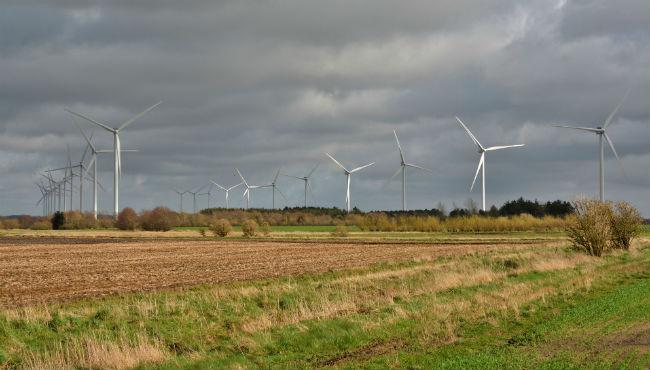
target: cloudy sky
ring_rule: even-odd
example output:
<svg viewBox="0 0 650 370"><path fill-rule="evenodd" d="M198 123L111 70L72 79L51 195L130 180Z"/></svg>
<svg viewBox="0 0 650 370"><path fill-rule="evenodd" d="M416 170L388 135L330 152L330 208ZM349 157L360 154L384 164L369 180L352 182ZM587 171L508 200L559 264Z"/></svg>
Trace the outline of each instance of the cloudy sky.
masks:
<svg viewBox="0 0 650 370"><path fill-rule="evenodd" d="M609 132L621 157L627 179L610 151L606 152L606 197L629 200L650 217L650 7L647 0L506 1L416 1L361 0L179 1L170 0L56 1L6 0L0 13L0 214L40 213L34 203L41 197L34 184L45 169L65 165L67 144L77 162L85 145L65 107L116 126L161 99L164 103L123 131L122 147L141 150L123 155L121 205L140 209L163 205L178 208L178 197L171 188L197 188L212 179L225 185L237 184L232 169L237 166L252 184L269 183L280 165L286 174L304 175L320 160L313 184L315 201L322 206L344 206L345 177L324 155L325 150L350 167L373 161L377 164L352 176L352 204L365 210L400 207L400 183L384 184L400 164L392 130L397 128L408 161L433 169L433 174L412 171L409 175L409 208L432 208L438 203L464 205L469 197L480 203L480 188L468 191L479 159L474 145L452 118L458 114L484 145L525 143L527 147L490 153L487 159L487 203L496 204L520 196L542 200L571 199L580 194L597 194L597 135L550 127L555 123L595 126L601 124L629 88L633 89ZM99 159L100 180L107 190L100 193L100 210L112 210L112 158L104 156ZM278 184L293 206L302 203L302 183L282 177ZM79 120L102 148L112 148L111 135ZM252 206L270 207L271 191L253 192ZM242 206L241 195L233 195L233 204ZM212 203L222 204L222 195L215 193Z"/></svg>

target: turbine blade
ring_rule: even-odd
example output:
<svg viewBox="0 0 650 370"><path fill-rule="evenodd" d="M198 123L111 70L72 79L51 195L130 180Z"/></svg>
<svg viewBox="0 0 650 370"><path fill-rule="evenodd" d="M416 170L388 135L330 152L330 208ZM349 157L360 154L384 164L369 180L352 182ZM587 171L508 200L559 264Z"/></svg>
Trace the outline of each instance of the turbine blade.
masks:
<svg viewBox="0 0 650 370"><path fill-rule="evenodd" d="M397 175L399 175L402 170L402 169L401 165L392 176L383 184L382 189L385 189Z"/></svg>
<svg viewBox="0 0 650 370"><path fill-rule="evenodd" d="M408 163L404 166L415 168L426 171L432 173L433 171L429 169L413 164L408 164Z"/></svg>
<svg viewBox="0 0 650 370"><path fill-rule="evenodd" d="M481 156L472 184L470 188L470 191L472 191L476 181L477 177L482 166L483 166L485 155L486 154L482 153Z"/></svg>
<svg viewBox="0 0 650 370"><path fill-rule="evenodd" d="M280 169L279 167L274 178L273 183L275 183L277 181L278 177L280 174L281 167Z"/></svg>
<svg viewBox="0 0 650 370"><path fill-rule="evenodd" d="M230 190L228 189L227 189L219 184L211 180L209 181L216 186L224 191Z"/></svg>
<svg viewBox="0 0 650 370"><path fill-rule="evenodd" d="M570 129L586 131L591 132L598 133L600 132L599 130L595 128L583 127L570 126L562 125L552 125L553 127L566 128Z"/></svg>
<svg viewBox="0 0 650 370"><path fill-rule="evenodd" d="M83 163L86 155L88 151L89 145L86 145L84 151L80 160L80 163Z"/></svg>
<svg viewBox="0 0 650 370"><path fill-rule="evenodd" d="M281 173L280 175L282 176L289 177L301 180L305 180L303 178L291 175L283 174Z"/></svg>
<svg viewBox="0 0 650 370"><path fill-rule="evenodd" d="M79 129L82 135L87 143L91 148L94 151L96 151L96 149L92 143L91 139L92 137L92 133L90 138L86 136L85 132L83 130L73 117L73 122L75 126Z"/></svg>
<svg viewBox="0 0 650 370"><path fill-rule="evenodd" d="M484 150L483 146L481 144L468 128L462 121L458 116L454 116L457 121L466 132L479 148L479 149Z"/></svg>
<svg viewBox="0 0 650 370"><path fill-rule="evenodd" d="M64 108L65 111L88 121L101 127L110 132L114 132L116 130L106 125L86 116L68 109Z"/></svg>
<svg viewBox="0 0 650 370"><path fill-rule="evenodd" d="M320 164L320 160L313 168L306 177L307 178L311 177L311 176L319 166Z"/></svg>
<svg viewBox="0 0 650 370"><path fill-rule="evenodd" d="M396 130L394 130L394 136L398 147L401 160L402 163L406 162L404 157L402 148L399 141L398 136L396 132Z"/></svg>
<svg viewBox="0 0 650 370"><path fill-rule="evenodd" d="M609 145L612 151L621 167L623 174L626 179L628 178L622 161L617 153L612 141L606 133L603 135L605 139Z"/></svg>
<svg viewBox="0 0 650 370"><path fill-rule="evenodd" d="M350 173L352 173L356 172L373 165L376 163L374 162L367 164L363 166L356 168L350 171Z"/></svg>
<svg viewBox="0 0 650 370"><path fill-rule="evenodd" d="M328 153L325 153L326 155L340 167L344 170L344 171L349 172L345 167L332 156Z"/></svg>
<svg viewBox="0 0 650 370"><path fill-rule="evenodd" d="M487 151L492 151L497 150L504 149L508 148L521 147L525 146L525 144L518 144L514 145L498 146L496 146L491 147L484 149Z"/></svg>
<svg viewBox="0 0 650 370"><path fill-rule="evenodd" d="M238 187L242 185L244 183L240 183L238 184L233 186L227 189L229 191Z"/></svg>
<svg viewBox="0 0 650 370"><path fill-rule="evenodd" d="M159 102L146 109L129 120L123 123L117 130L118 131L119 131L125 128L144 115L162 103L162 101L159 101Z"/></svg>
<svg viewBox="0 0 650 370"><path fill-rule="evenodd" d="M248 184L242 175L240 171L236 168L235 169L236 171L239 176L244 184L247 186L245 187L249 187Z"/></svg>
<svg viewBox="0 0 650 370"><path fill-rule="evenodd" d="M278 192L283 198L287 203L288 201L287 197L283 194L277 186L276 185L275 190L279 191Z"/></svg>
<svg viewBox="0 0 650 370"><path fill-rule="evenodd" d="M607 128L607 126L611 123L613 119L624 102L627 98L631 90L632 89L628 89L623 97L620 102L610 114L606 120L603 126L603 128Z"/></svg>

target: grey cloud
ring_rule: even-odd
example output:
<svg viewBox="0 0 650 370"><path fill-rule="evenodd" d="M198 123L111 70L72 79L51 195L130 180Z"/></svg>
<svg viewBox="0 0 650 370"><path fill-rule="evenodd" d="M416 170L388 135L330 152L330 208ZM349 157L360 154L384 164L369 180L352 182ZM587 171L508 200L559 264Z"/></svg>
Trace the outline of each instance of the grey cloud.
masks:
<svg viewBox="0 0 650 370"><path fill-rule="evenodd" d="M328 150L350 166L376 160L377 164L353 178L353 202L364 209L399 207L398 184L382 187L399 163L391 130L396 128L411 160L433 170L434 174L410 174L410 206L429 209L442 200L449 207L481 194L468 192L478 159L471 142L452 119L459 114L486 145L526 142L526 149L498 153L488 159L488 204L497 203L519 196L542 199L571 198L582 192L596 193L596 138L550 128L555 122L595 125L606 117L630 85L633 91L610 130L630 178L625 181L610 153L607 158L607 192L613 199L629 199L650 215L648 164L650 159L650 118L645 97L650 93L650 46L639 37L645 33L643 2L574 1L563 4L544 1L510 2L417 1L408 3L388 1L332 2L279 1L267 3L238 1L48 1L11 1L8 21L0 23L11 31L0 39L0 213L38 212L33 205L39 197L32 184L44 168L64 163L67 143L77 159L84 145L64 108L69 107L115 126L160 99L165 103L124 131L123 146L141 150L124 157L122 204L142 208L163 204L176 207L177 199L170 189L199 187L211 178L234 185L233 167L238 167L254 182L267 182L280 165L287 173L302 173L321 161L314 187L319 204L343 206L344 178L322 153ZM111 209L111 158L100 158L100 176L109 191L100 196L101 209ZM300 204L301 185L282 178L281 185L294 204ZM252 198L255 206L270 206L270 194L261 192ZM109 134L94 129L99 147L111 147ZM88 133L94 128L81 121Z"/></svg>

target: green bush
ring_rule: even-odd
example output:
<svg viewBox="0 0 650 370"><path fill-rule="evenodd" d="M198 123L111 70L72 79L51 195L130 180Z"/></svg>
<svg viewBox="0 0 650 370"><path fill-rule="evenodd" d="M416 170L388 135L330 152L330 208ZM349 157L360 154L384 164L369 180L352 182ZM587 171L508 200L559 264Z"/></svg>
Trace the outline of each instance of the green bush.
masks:
<svg viewBox="0 0 650 370"><path fill-rule="evenodd" d="M575 213L567 228L567 232L575 247L584 251L593 256L600 256L605 252L611 248L612 230L611 226L613 217L612 207L610 203L597 200L583 198L573 202Z"/></svg>
<svg viewBox="0 0 650 370"><path fill-rule="evenodd" d="M258 225L254 220L247 220L242 224L242 228L243 236L247 237L251 237L255 236L257 231Z"/></svg>
<svg viewBox="0 0 650 370"><path fill-rule="evenodd" d="M218 237L225 237L232 231L232 227L230 223L227 219L219 219L210 225L210 229L213 234Z"/></svg>
<svg viewBox="0 0 650 370"><path fill-rule="evenodd" d="M66 221L64 212L56 211L58 212L55 212L51 220L52 228L54 230L58 230L62 229Z"/></svg>
<svg viewBox="0 0 650 370"><path fill-rule="evenodd" d="M135 230L138 226L138 216L136 212L132 208L126 207L119 213L115 225L119 230Z"/></svg>
<svg viewBox="0 0 650 370"><path fill-rule="evenodd" d="M628 250L631 244L631 240L639 235L641 231L643 220L639 211L628 203L626 202L619 202L615 204L612 215L611 224L611 242L613 248Z"/></svg>

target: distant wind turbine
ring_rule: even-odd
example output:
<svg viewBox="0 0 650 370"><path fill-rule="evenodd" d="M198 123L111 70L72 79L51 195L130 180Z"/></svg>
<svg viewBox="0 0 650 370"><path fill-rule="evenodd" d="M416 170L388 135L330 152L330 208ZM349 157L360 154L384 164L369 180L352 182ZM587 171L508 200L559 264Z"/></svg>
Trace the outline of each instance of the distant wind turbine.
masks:
<svg viewBox="0 0 650 370"><path fill-rule="evenodd" d="M618 105L617 105L604 122L602 127L597 127L593 128L589 127L581 127L561 125L552 125L555 127L565 128L595 133L599 139L599 197L600 201L604 201L605 196L604 193L604 141L606 141L622 168L623 168L622 162L616 151L616 150L612 141L606 133L607 128L612 122L615 116L631 91L628 90Z"/></svg>
<svg viewBox="0 0 650 370"><path fill-rule="evenodd" d="M351 170L347 170L343 165L332 156L328 153L325 153L333 162L343 170L346 176L347 185L346 192L346 211L349 213L351 209L350 183L351 176L352 174L370 166L374 165L374 162L365 165L360 167L355 168Z"/></svg>
<svg viewBox="0 0 650 370"><path fill-rule="evenodd" d="M462 121L456 116L455 118L460 125L467 133L473 141L477 146L479 155L481 155L474 179L470 188L470 191L472 191L478 175L479 171L483 172L482 173L482 210L486 212L485 181L486 174L485 172L486 152L504 149L508 148L521 147L526 144L521 144L501 146L496 146L485 148L482 145Z"/></svg>
<svg viewBox="0 0 650 370"><path fill-rule="evenodd" d="M235 170L241 179L246 189L243 194L243 197L247 198L246 199L246 209L248 209L250 204L250 196L251 190L261 188L261 186L257 185L249 185L241 173L236 167Z"/></svg>
<svg viewBox="0 0 650 370"><path fill-rule="evenodd" d="M406 178L407 167L418 169L430 172L433 172L428 169L411 163L407 163L401 146L395 129L394 134L398 149L399 149L400 159L401 160L400 167L391 177L389 180L390 181L395 177L401 172L402 174L402 210L406 212L406 208L407 176Z"/></svg>
<svg viewBox="0 0 650 370"><path fill-rule="evenodd" d="M227 188L211 180L209 181L216 186L225 193L225 208L228 209L229 207L229 191L230 191L242 185L243 183L244 182L240 182L239 184Z"/></svg>
<svg viewBox="0 0 650 370"><path fill-rule="evenodd" d="M178 194L180 199L179 200L179 207L180 213L183 213L183 195L188 192L186 191L182 191L182 192L176 189L173 189L174 192Z"/></svg>
<svg viewBox="0 0 650 370"><path fill-rule="evenodd" d="M74 115L90 122L100 127L113 134L114 146L113 153L114 151L114 217L117 217L119 210L119 179L121 172L121 155L120 132L135 121L162 103L163 102L158 102L120 125L116 129L79 113L73 111L66 108L66 111Z"/></svg>
<svg viewBox="0 0 650 370"><path fill-rule="evenodd" d="M306 209L307 205L307 196L308 188L312 193L312 198L313 196L313 191L311 187L310 180L312 175L320 164L320 162L319 161L307 175L303 177L293 176L294 175L280 174L286 177L289 177L304 181L304 206Z"/></svg>

